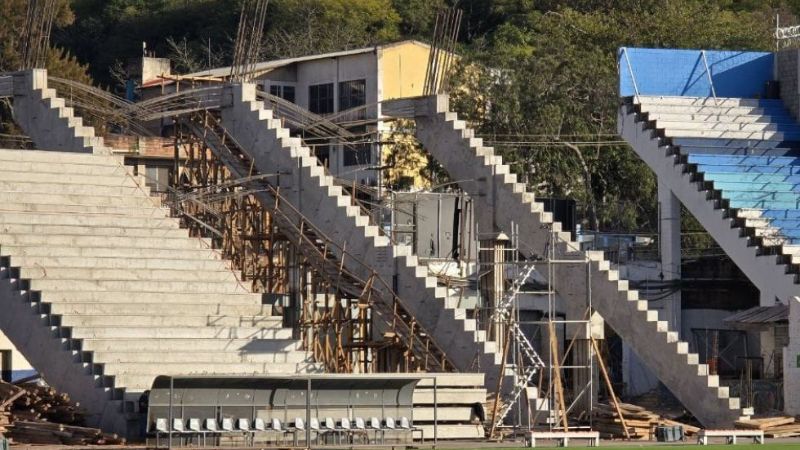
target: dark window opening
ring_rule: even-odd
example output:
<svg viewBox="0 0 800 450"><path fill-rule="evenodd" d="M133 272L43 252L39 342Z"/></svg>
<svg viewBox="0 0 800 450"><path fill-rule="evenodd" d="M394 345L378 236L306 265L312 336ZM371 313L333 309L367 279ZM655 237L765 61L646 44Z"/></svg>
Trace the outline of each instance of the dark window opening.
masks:
<svg viewBox="0 0 800 450"><path fill-rule="evenodd" d="M332 82L327 84L313 85L309 87L309 111L316 114L329 114L334 112L334 86Z"/></svg>
<svg viewBox="0 0 800 450"><path fill-rule="evenodd" d="M279 97L292 103L295 103L295 86L274 85L270 85L270 94Z"/></svg>
<svg viewBox="0 0 800 450"><path fill-rule="evenodd" d="M368 143L363 143L361 144L356 144L349 147L345 147L343 150L343 166L349 166L364 165L371 164L371 145Z"/></svg>
<svg viewBox="0 0 800 450"><path fill-rule="evenodd" d="M366 105L366 81L362 79L360 80L356 80L341 82L339 84L339 110L342 111ZM354 117L348 118L351 120L355 120L364 119L366 116L363 108L356 113Z"/></svg>

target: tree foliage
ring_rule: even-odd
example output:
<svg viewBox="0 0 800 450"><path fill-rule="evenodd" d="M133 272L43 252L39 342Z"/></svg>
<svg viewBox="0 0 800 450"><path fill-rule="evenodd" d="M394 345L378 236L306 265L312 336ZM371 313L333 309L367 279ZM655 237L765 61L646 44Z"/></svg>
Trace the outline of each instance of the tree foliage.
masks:
<svg viewBox="0 0 800 450"><path fill-rule="evenodd" d="M656 229L656 182L651 172L616 136L617 83L616 50L621 46L770 50L773 46L771 35L777 13L784 24L794 23L794 14L800 12L800 0L270 0L263 52L265 58L294 56L354 48L407 38L427 39L432 35L436 12L443 6L455 5L464 11L458 50L464 57L455 79L460 84L451 97L462 114L513 163L514 170L541 195L576 198L585 208L586 226L606 230ZM140 57L144 41L148 50L173 59L176 71L187 72L230 63L241 0L62 0L54 42L72 54L56 52L47 65L63 65L62 71L81 78L82 64L89 64L91 75L102 84L113 84L113 76L119 77L129 59ZM25 7L25 0L0 1L0 71L15 68L14 49ZM613 143L590 144L601 140Z"/></svg>
<svg viewBox="0 0 800 450"><path fill-rule="evenodd" d="M510 141L530 143L499 147L521 176L542 195L575 198L586 207L585 217L591 217L589 206L596 203L600 229L629 230L656 229L656 183L653 174L625 145L581 145L579 151L558 141L577 141L588 142L616 140L617 78L616 51L621 46L699 48L770 49L775 10L770 5L728 1L692 0L592 0L527 2L496 0L482 3L482 18L473 19L472 28L485 31L473 40L458 78L468 87L454 93L454 103L483 134ZM499 10L504 20L495 24L492 18ZM789 15L789 7L781 4L785 15ZM588 183L584 164L589 166ZM473 67L481 67L476 77Z"/></svg>

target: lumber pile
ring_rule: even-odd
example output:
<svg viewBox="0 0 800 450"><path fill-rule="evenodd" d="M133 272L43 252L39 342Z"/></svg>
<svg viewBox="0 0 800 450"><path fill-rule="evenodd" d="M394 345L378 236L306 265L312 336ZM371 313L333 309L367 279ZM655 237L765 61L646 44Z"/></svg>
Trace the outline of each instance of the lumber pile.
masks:
<svg viewBox="0 0 800 450"><path fill-rule="evenodd" d="M797 423L795 417L787 416L779 416L775 417L757 418L746 420L740 420L735 423L736 428L754 430L760 430L764 431L764 435L771 438L792 437L796 437L800 436L800 423Z"/></svg>
<svg viewBox="0 0 800 450"><path fill-rule="evenodd" d="M658 423L659 416L639 406L624 403L620 403L619 405L631 439L636 440L649 440L654 428ZM594 418L593 424L595 430L601 433L601 437L620 438L625 438L625 434L621 419L613 406L605 404L598 404L593 408Z"/></svg>
<svg viewBox="0 0 800 450"><path fill-rule="evenodd" d="M67 394L58 392L53 388L36 384L24 383L13 384L0 382L0 434L5 435L12 443L25 444L58 445L120 445L125 443L124 439L117 436L105 434L98 429L84 427L85 413L78 403L73 403Z"/></svg>
<svg viewBox="0 0 800 450"><path fill-rule="evenodd" d="M654 438L656 426L682 426L685 435L691 436L699 432L699 428L662 417L655 413L643 407L625 403L619 403L620 408L631 439L636 440L650 440ZM604 404L598 404L593 409L593 428L601 433L601 438L622 439L626 438L621 419L612 405Z"/></svg>

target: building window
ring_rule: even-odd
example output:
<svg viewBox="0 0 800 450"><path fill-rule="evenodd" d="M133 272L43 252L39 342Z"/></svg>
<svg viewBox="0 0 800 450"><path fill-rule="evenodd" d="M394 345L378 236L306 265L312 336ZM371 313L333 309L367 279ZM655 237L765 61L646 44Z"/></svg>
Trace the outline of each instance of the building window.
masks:
<svg viewBox="0 0 800 450"><path fill-rule="evenodd" d="M333 83L328 83L326 84L322 84L309 86L309 111L318 114L329 114L334 112L334 87Z"/></svg>
<svg viewBox="0 0 800 450"><path fill-rule="evenodd" d="M270 94L279 97L292 103L295 103L295 87L286 85L276 85L272 84L274 85L270 85Z"/></svg>
<svg viewBox="0 0 800 450"><path fill-rule="evenodd" d="M145 185L150 188L152 193L164 193L168 191L170 174L170 170L168 167L148 166L147 165L145 174L146 176L145 181Z"/></svg>
<svg viewBox="0 0 800 450"><path fill-rule="evenodd" d="M341 82L339 84L339 110L341 111L362 106L366 104L366 81L362 79L360 80L356 80Z"/></svg>
<svg viewBox="0 0 800 450"><path fill-rule="evenodd" d="M371 164L371 145L368 143L361 143L363 144L358 144L348 147L344 147L343 152L343 166L354 166Z"/></svg>

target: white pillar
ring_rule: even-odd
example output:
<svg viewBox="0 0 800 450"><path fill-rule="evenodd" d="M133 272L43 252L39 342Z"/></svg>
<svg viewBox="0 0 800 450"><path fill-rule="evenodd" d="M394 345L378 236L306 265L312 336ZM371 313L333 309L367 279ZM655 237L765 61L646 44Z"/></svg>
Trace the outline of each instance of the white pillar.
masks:
<svg viewBox="0 0 800 450"><path fill-rule="evenodd" d="M667 186L658 181L658 192L660 228L661 267L664 281L681 280L681 237L680 233L681 221L681 210L679 201ZM665 298L663 302L662 319L668 321L672 330L680 332L681 326L681 294L679 290Z"/></svg>

